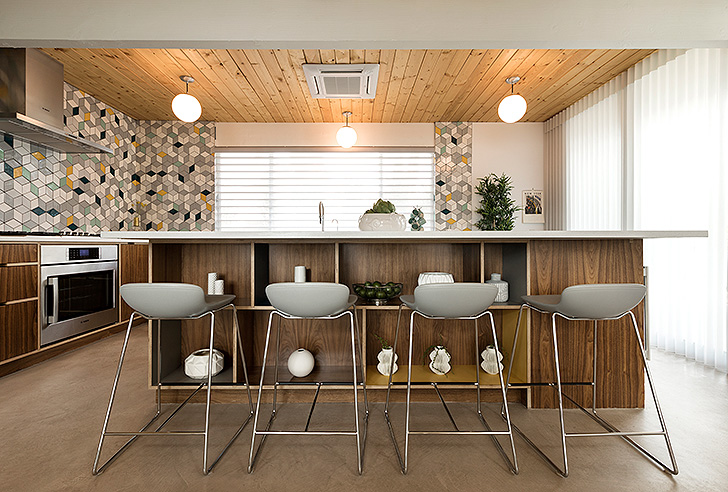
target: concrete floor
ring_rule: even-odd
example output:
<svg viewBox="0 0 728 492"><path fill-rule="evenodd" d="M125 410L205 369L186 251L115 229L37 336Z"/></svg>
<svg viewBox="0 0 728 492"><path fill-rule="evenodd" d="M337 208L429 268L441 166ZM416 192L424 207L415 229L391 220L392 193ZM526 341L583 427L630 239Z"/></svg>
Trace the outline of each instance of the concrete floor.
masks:
<svg viewBox="0 0 728 492"><path fill-rule="evenodd" d="M372 407L363 476L356 474L356 452L353 437L301 438L274 436L267 440L252 476L245 472L250 441L249 425L209 477L201 474L201 437L140 438L100 476L91 476L91 468L122 340L119 334L81 349L0 379L0 489L7 491L112 490L156 491L245 489L252 490L528 490L588 490L592 492L623 490L685 490L722 491L728 487L728 419L728 377L683 359L653 351L652 366L681 473L675 478L665 474L618 438L569 440L570 478L563 479L557 476L518 438L516 442L521 474L513 477L487 437L474 436L462 437L413 436L410 449L410 470L408 476L401 475L379 403ZM146 332L144 326L134 330L111 429L126 430L141 425L154 411L154 393L146 389ZM527 410L516 403L512 407L513 420L553 456L558 458L557 414L552 410ZM240 405L214 405L211 450L218 450L235 428L235 422L246 409ZM658 429L652 407L645 410L603 411L617 426ZM311 427L337 420L347 425L351 420L351 406L339 404L319 404ZM413 429L434 420L447 430L447 419L439 404L423 403L415 407ZM304 424L308 406L283 404L276 426ZM203 405L194 405L180 414L174 428L202 425ZM567 429L594 429L589 419L573 412L567 413ZM453 405L462 427L477 428L477 421L467 414L472 405ZM399 433L403 431L404 404L396 404L392 414ZM667 457L660 438L643 438L659 457ZM492 425L500 425L497 405L489 405L487 416ZM109 438L105 456L123 438Z"/></svg>

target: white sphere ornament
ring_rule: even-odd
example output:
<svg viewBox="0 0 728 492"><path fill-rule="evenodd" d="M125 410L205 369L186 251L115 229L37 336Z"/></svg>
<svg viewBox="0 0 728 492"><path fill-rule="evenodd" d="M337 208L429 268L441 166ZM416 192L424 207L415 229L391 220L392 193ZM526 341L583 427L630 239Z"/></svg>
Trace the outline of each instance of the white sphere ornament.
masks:
<svg viewBox="0 0 728 492"><path fill-rule="evenodd" d="M185 93L181 93L174 97L172 101L172 109L176 117L185 122L195 122L201 115L202 109L198 100L192 95Z"/></svg>
<svg viewBox="0 0 728 492"><path fill-rule="evenodd" d="M356 144L357 138L357 133L352 127L348 126L342 126L338 131L336 135L336 139L339 145L344 148L350 148Z"/></svg>
<svg viewBox="0 0 728 492"><path fill-rule="evenodd" d="M527 102L520 94L511 94L503 99L500 103L498 109L498 114L501 120L507 123L513 123L518 121L524 116L527 109Z"/></svg>
<svg viewBox="0 0 728 492"><path fill-rule="evenodd" d="M296 377L304 377L310 374L314 368L315 360L313 355L307 349L299 348L290 355L287 363L289 372Z"/></svg>

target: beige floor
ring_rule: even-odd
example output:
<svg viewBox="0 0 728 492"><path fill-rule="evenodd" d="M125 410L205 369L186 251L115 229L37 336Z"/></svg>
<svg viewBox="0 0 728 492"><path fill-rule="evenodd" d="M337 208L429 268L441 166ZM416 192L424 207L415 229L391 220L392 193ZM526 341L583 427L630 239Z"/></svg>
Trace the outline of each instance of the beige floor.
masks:
<svg viewBox="0 0 728 492"><path fill-rule="evenodd" d="M201 437L141 438L101 475L94 477L90 471L122 339L119 335L0 379L0 489L5 491L116 490L154 491L247 489L252 490L572 490L587 491L640 490L685 490L722 491L728 488L728 377L697 364L656 352L652 364L681 471L677 477L667 476L618 438L570 440L571 476L565 480L553 474L520 440L516 440L521 475L511 476L488 438L416 436L412 438L409 475L401 476L379 404L373 405L363 476L357 476L354 441L352 437L314 438L271 437L265 444L253 475L245 473L250 440L249 426L209 477L201 474ZM135 427L153 410L154 392L146 390L146 333L142 327L133 333L128 364L122 378L114 427ZM558 454L555 413L550 410L528 410L514 404L512 417L537 440L551 444L545 449ZM221 445L244 407L237 405L217 405L213 411L213 450ZM626 427L646 424L655 429L653 412L649 411L604 411L615 423ZM312 426L335 420L349 422L352 407L328 403L317 408ZM439 404L419 404L415 411L418 425L435 419L446 429L446 418ZM306 407L290 404L282 406L277 426L305 421ZM195 405L180 416L179 427L201 421L202 405ZM591 426L584 416L567 414L567 429L571 423ZM658 438L647 438L659 456L666 456ZM403 405L392 410L397 421L403 420ZM491 423L497 424L496 407L490 406ZM465 417L468 408L464 404L454 410ZM464 417L462 426L478 423Z"/></svg>

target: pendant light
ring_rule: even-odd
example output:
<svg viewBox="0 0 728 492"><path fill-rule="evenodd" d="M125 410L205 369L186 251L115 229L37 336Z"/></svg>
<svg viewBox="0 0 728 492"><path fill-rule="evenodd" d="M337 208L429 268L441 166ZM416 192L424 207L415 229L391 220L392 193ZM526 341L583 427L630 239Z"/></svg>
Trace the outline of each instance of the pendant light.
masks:
<svg viewBox="0 0 728 492"><path fill-rule="evenodd" d="M514 90L513 86L520 81L520 77L516 76L506 78L506 82L511 85L511 94L504 98L500 103L498 107L498 114L501 120L507 123L513 123L519 121L524 116L527 109L527 102L522 96L513 92Z"/></svg>
<svg viewBox="0 0 728 492"><path fill-rule="evenodd" d="M336 135L336 139L339 145L343 148L350 148L356 143L357 139L357 133L353 128L349 126L349 118L353 113L349 111L346 111L341 114L345 117L345 125L339 129Z"/></svg>
<svg viewBox="0 0 728 492"><path fill-rule="evenodd" d="M185 122L195 122L201 115L202 110L201 105L197 99L188 93L188 88L189 84L194 82L194 80L191 76L183 75L179 77L185 84L185 93L181 93L175 96L171 104L172 109L176 117Z"/></svg>

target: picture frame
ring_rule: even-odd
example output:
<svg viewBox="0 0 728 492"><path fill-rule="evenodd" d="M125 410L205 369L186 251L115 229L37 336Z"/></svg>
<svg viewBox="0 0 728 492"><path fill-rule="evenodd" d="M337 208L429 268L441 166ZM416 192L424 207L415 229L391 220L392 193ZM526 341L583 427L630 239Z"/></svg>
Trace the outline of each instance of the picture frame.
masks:
<svg viewBox="0 0 728 492"><path fill-rule="evenodd" d="M522 223L545 223L545 219L543 205L543 190L532 190L523 190L522 209Z"/></svg>

